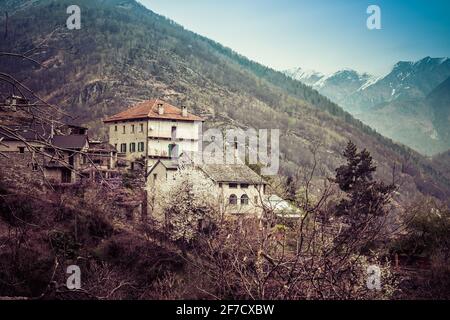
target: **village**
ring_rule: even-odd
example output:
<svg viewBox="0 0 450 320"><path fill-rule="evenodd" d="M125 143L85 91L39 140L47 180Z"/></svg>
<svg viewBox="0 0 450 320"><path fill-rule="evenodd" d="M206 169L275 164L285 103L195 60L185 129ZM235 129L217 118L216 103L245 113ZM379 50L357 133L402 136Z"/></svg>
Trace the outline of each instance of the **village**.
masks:
<svg viewBox="0 0 450 320"><path fill-rule="evenodd" d="M268 191L267 181L245 164L237 150L241 148L237 142L225 148L231 148L234 158L232 163L204 160L211 155L202 152L202 125L206 120L190 113L185 106L176 107L158 98L141 102L103 120L108 132L109 141L102 141L92 138L88 128L68 123L50 124L33 120L18 123L12 120L8 124L7 119L15 119L27 107L28 101L20 96L10 95L1 108L2 117L6 120L6 126L0 130L0 152L14 168L10 170L27 172L33 179L42 181L52 186L61 186L68 187L88 181L111 186L121 181L123 176L133 173L136 180L140 179L145 196L142 201L134 204L136 210L143 216L148 216L158 219L163 219L158 206L155 202L162 190L167 190L174 181L182 178L184 172L193 171L202 178L199 184L210 184L211 194L220 213L232 216L260 218L265 210L270 210L281 216L298 219L300 211L287 201Z"/></svg>

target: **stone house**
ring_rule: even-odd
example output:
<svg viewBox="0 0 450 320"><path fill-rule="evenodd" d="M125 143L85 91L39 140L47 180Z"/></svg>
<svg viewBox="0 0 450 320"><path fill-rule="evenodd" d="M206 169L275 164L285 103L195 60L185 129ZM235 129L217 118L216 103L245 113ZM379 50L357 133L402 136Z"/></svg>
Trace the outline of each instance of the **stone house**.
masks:
<svg viewBox="0 0 450 320"><path fill-rule="evenodd" d="M263 212L263 202L265 197L266 187L267 184L264 179L246 165L244 164L206 164L198 166L198 169L205 173L205 175L213 181L217 189L221 205L221 211L228 214L241 215L255 214L259 217Z"/></svg>
<svg viewBox="0 0 450 320"><path fill-rule="evenodd" d="M231 164L195 164L189 161L189 157L182 157L178 160L158 160L149 172L147 180L147 189L150 194L159 192L159 186L176 179L178 172L184 168L193 168L201 172L205 179L210 179L213 183L215 189L214 193L218 195L220 210L221 213L236 215L246 215L253 214L258 216L262 215L267 183L259 175L243 163Z"/></svg>

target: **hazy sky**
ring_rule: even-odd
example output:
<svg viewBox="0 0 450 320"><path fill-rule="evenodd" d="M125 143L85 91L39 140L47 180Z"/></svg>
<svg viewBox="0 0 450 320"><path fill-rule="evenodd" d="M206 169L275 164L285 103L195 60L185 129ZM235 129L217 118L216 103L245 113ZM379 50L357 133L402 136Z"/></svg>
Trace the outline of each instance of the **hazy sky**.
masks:
<svg viewBox="0 0 450 320"><path fill-rule="evenodd" d="M379 75L388 71L399 60L417 60L426 56L439 57L450 57L450 0L265 0L139 0L148 8L177 22L188 29L212 39L256 61L279 70L298 66L328 73L344 68L351 68ZM378 5L381 9L382 30L369 30L366 26L366 21L369 16L366 12L368 5Z"/></svg>

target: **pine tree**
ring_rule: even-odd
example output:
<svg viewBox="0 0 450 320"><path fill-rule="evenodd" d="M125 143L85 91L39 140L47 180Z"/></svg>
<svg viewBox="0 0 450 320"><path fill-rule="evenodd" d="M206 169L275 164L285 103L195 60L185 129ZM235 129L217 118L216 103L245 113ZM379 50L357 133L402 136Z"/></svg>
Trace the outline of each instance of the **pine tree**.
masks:
<svg viewBox="0 0 450 320"><path fill-rule="evenodd" d="M350 140L343 154L347 160L346 164L336 169L336 176L334 181L339 185L340 189L346 193L346 197L340 201L336 208L336 215L345 217L346 222L353 226L357 226L367 221L368 218L385 216L386 212L385 208L389 201L392 193L395 189L395 185L373 180L373 174L377 171L370 153L365 149L358 153L356 145Z"/></svg>

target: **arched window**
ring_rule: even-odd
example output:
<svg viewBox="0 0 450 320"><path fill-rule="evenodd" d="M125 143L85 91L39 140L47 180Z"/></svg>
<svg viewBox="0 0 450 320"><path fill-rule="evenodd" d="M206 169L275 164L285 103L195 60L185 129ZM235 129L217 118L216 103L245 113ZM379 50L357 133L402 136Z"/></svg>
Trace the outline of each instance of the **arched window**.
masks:
<svg viewBox="0 0 450 320"><path fill-rule="evenodd" d="M230 195L229 200L229 204L232 205L237 205L237 196L235 194L231 194L233 195Z"/></svg>
<svg viewBox="0 0 450 320"><path fill-rule="evenodd" d="M244 193L241 197L241 205L248 205L249 203L249 197L245 194Z"/></svg>

